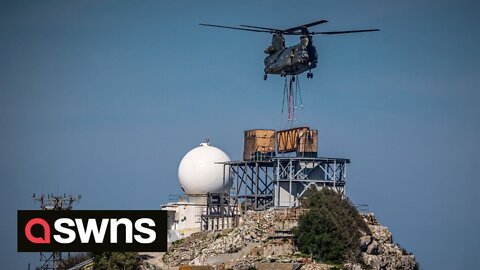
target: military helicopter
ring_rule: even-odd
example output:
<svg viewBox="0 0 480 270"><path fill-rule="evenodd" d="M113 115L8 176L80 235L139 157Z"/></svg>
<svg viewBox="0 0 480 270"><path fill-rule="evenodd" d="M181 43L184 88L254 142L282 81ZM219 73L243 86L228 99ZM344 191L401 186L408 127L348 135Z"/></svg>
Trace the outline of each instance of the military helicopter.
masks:
<svg viewBox="0 0 480 270"><path fill-rule="evenodd" d="M307 28L329 22L326 20L320 20L314 22L286 29L285 30L265 27L261 27L249 25L240 25L240 27L234 27L210 24L199 24L203 26L215 27L254 32L261 32L273 34L271 45L263 51L268 55L264 60L265 68L264 80L267 80L267 74L278 74L285 78L288 75L296 76L308 70L307 78L313 78L313 73L310 71L317 66L317 60L318 56L315 48L313 45L313 35L321 34L328 35L378 31L380 29L369 29L341 31L315 32L310 32ZM289 47L285 47L285 42L284 35L300 35L300 43Z"/></svg>

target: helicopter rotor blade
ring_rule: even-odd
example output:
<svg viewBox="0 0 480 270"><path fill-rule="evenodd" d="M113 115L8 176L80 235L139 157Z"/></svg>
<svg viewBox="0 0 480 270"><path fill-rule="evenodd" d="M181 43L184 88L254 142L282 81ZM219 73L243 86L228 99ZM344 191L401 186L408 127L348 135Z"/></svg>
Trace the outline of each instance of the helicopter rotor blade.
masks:
<svg viewBox="0 0 480 270"><path fill-rule="evenodd" d="M337 34L357 33L364 32L368 32L381 31L378 29L365 29L363 30L358 30L340 31L336 31L318 32L311 32L309 33L313 35L318 34L324 34L328 35Z"/></svg>
<svg viewBox="0 0 480 270"><path fill-rule="evenodd" d="M263 27L248 25L239 25L242 27L246 27L253 28L257 29L268 30L276 32L283 32L283 30L271 28Z"/></svg>
<svg viewBox="0 0 480 270"><path fill-rule="evenodd" d="M304 33L300 32L284 32L281 34L286 35L304 35Z"/></svg>
<svg viewBox="0 0 480 270"><path fill-rule="evenodd" d="M298 30L306 29L306 28L320 24L326 23L329 21L325 20L322 20L318 21L310 23L295 27L284 30L284 32L294 32Z"/></svg>
<svg viewBox="0 0 480 270"><path fill-rule="evenodd" d="M238 30L248 31L255 32L273 33L275 32L272 30L262 30L252 29L236 27L224 26L220 25L206 24L202 24L202 23L198 25L205 26L221 28L231 29Z"/></svg>

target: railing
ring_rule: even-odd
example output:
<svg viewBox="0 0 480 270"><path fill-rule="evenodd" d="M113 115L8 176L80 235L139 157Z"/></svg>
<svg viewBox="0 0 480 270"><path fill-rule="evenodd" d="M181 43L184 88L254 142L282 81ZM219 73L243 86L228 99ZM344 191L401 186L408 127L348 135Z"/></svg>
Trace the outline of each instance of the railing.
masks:
<svg viewBox="0 0 480 270"><path fill-rule="evenodd" d="M372 212L369 210L369 206L366 204L354 204L354 205L358 212L362 214L366 214Z"/></svg>
<svg viewBox="0 0 480 270"><path fill-rule="evenodd" d="M67 269L68 270L77 270L84 269L84 267L91 269L93 269L88 267L92 267L94 262L93 259L94 258L91 258L78 264L72 267Z"/></svg>
<svg viewBox="0 0 480 270"><path fill-rule="evenodd" d="M189 202L190 200L188 195L184 194L169 194L168 197L168 201L169 203L176 202Z"/></svg>

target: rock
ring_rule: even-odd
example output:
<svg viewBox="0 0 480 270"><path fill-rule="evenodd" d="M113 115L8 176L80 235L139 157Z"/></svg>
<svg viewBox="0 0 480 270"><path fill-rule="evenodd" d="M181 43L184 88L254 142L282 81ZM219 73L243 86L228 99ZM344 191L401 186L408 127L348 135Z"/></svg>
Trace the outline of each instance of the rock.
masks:
<svg viewBox="0 0 480 270"><path fill-rule="evenodd" d="M382 257L373 255L371 255L364 253L363 256L364 263L370 268L373 270L379 270L383 268L384 266L384 264L382 260Z"/></svg>
<svg viewBox="0 0 480 270"><path fill-rule="evenodd" d="M278 224L285 224L295 222L287 213L296 209L287 210L248 211L243 217L240 224L237 228L225 230L221 232L202 232L181 240L171 246L168 253L164 257L164 261L171 266L177 266L181 264L200 265L208 264L217 265L223 265L224 269L232 269L239 270L248 269L258 263L296 263L304 265L300 268L309 270L318 269L329 269L334 266L326 264L313 263L311 258L297 251L293 241L288 238L279 238L275 233L275 229ZM373 214L363 216L371 231L371 236L364 233L360 240L361 264L351 263L345 264L345 269L361 270L366 269L415 269L415 257L393 242L392 233L378 222ZM280 228L285 229L284 225Z"/></svg>
<svg viewBox="0 0 480 270"><path fill-rule="evenodd" d="M366 252L368 247L372 241L372 236L368 235L364 236L363 235L360 239L360 248L362 252Z"/></svg>
<svg viewBox="0 0 480 270"><path fill-rule="evenodd" d="M347 263L344 265L345 269L356 270L364 270L362 266L362 265L354 263Z"/></svg>
<svg viewBox="0 0 480 270"><path fill-rule="evenodd" d="M359 264L355 264L353 265L352 265L351 269L354 270L363 270L362 266Z"/></svg>
<svg viewBox="0 0 480 270"><path fill-rule="evenodd" d="M368 254L374 255L378 255L379 251L378 250L378 245L377 241L373 240L368 246L366 252Z"/></svg>
<svg viewBox="0 0 480 270"><path fill-rule="evenodd" d="M331 265L319 263L313 263L309 264L306 264L301 267L301 270L329 270L333 267Z"/></svg>
<svg viewBox="0 0 480 270"><path fill-rule="evenodd" d="M406 251L392 241L392 234L387 227L380 225L373 214L373 213L363 216L372 233L372 241L367 246L368 238L364 236L360 242L360 247L362 251L362 259L367 267L375 270L386 269L415 269L416 264L414 255L406 255Z"/></svg>
<svg viewBox="0 0 480 270"><path fill-rule="evenodd" d="M374 226L370 226L371 232L372 230L373 237L381 242L388 243L392 243L392 235L390 231L389 231L387 227L378 225L372 225Z"/></svg>

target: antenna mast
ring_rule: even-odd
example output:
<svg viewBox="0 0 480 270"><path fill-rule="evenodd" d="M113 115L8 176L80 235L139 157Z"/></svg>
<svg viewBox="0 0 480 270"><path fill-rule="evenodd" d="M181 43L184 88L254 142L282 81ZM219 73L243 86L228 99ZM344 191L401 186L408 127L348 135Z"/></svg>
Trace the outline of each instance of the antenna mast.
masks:
<svg viewBox="0 0 480 270"><path fill-rule="evenodd" d="M63 196L47 195L42 194L38 196L34 194L32 195L33 200L40 203L41 210L72 210L73 204L80 201L81 197L80 195L68 195L64 194ZM42 265L40 267L41 270L56 270L63 262L63 256L61 252L51 252L46 253L44 252L40 252L40 261Z"/></svg>

